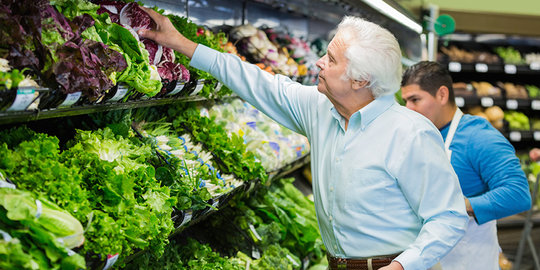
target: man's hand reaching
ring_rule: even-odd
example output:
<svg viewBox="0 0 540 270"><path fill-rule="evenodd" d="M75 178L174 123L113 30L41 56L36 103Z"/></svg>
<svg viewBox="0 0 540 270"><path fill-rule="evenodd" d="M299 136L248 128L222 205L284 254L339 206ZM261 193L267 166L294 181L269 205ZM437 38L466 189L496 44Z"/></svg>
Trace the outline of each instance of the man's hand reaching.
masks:
<svg viewBox="0 0 540 270"><path fill-rule="evenodd" d="M143 7L141 8L153 19L156 24L156 29L152 30L148 30L142 29L137 32L141 37L151 39L163 46L170 48L179 52L185 55L191 59L196 48L198 44L186 38L180 33L176 29L167 17L160 14L151 9Z"/></svg>

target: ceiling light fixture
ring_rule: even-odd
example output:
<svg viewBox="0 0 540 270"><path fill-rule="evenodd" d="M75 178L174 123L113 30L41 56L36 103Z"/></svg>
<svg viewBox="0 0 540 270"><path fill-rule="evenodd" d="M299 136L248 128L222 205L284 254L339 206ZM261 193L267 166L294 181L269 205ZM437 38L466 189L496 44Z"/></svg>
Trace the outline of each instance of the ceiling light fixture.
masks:
<svg viewBox="0 0 540 270"><path fill-rule="evenodd" d="M385 15L391 18L405 26L418 33L418 34L422 33L422 26L416 22L386 3L382 0L363 0L363 2L367 4L371 7Z"/></svg>

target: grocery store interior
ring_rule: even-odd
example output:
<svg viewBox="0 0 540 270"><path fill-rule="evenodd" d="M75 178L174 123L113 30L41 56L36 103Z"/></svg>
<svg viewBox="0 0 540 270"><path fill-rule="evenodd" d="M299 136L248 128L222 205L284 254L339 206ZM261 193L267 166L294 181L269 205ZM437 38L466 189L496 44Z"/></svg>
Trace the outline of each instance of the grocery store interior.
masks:
<svg viewBox="0 0 540 270"><path fill-rule="evenodd" d="M323 56L339 22L346 15L358 16L387 28L399 41L404 69L422 60L435 61L447 67L453 79L456 103L463 112L485 118L512 144L527 178L532 198L531 210L497 220L497 233L501 252L499 260L500 269L540 269L540 196L537 190L540 164L530 159L530 150L540 147L540 1L392 0L143 0L139 1L79 0L8 0L0 2L0 269L328 269L327 252L321 238L313 201L309 139L279 124L245 101L207 72L193 68L186 56L139 36L136 30L156 25L140 6L151 8L167 16L177 30L189 39L221 52L233 54L271 74L280 74L305 85L317 85L319 69L315 62ZM398 91L395 100L405 105Z"/></svg>

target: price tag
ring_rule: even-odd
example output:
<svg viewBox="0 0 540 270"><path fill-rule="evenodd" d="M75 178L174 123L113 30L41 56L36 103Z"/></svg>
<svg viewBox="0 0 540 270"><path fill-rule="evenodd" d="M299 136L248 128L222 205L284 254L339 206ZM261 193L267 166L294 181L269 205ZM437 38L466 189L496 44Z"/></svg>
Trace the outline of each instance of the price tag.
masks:
<svg viewBox="0 0 540 270"><path fill-rule="evenodd" d="M252 246L252 258L256 259L260 259L260 253L258 249L254 246Z"/></svg>
<svg viewBox="0 0 540 270"><path fill-rule="evenodd" d="M106 270L113 266L117 260L119 256L119 254L117 253L113 255L107 255L107 260L105 266L104 265L103 270Z"/></svg>
<svg viewBox="0 0 540 270"><path fill-rule="evenodd" d="M512 131L509 133L509 137L511 141L513 141L517 142L521 141L521 132L517 131Z"/></svg>
<svg viewBox="0 0 540 270"><path fill-rule="evenodd" d="M59 105L59 107L67 107L72 105L78 101L81 96L81 92L77 92L68 94L67 95L65 99L63 103Z"/></svg>
<svg viewBox="0 0 540 270"><path fill-rule="evenodd" d="M109 101L110 102L115 102L121 99L127 94L128 90L127 86L122 84L120 85L118 85L117 90L115 94Z"/></svg>
<svg viewBox="0 0 540 270"><path fill-rule="evenodd" d="M0 188L7 188L16 189L16 186L14 184L1 180L0 181Z"/></svg>
<svg viewBox="0 0 540 270"><path fill-rule="evenodd" d="M484 73L488 72L488 68L487 64L481 63L477 63L475 66L475 70L480 73Z"/></svg>
<svg viewBox="0 0 540 270"><path fill-rule="evenodd" d="M287 254L286 256L289 261L294 265L292 266L298 267L301 265L297 264L299 263L295 261L294 258L291 257L290 254Z"/></svg>
<svg viewBox="0 0 540 270"><path fill-rule="evenodd" d="M219 199L215 199L215 200L212 205L213 208L217 208L217 207L219 204Z"/></svg>
<svg viewBox="0 0 540 270"><path fill-rule="evenodd" d="M197 85L195 89L191 95L192 96L196 95L198 93L202 90L204 86L204 82L206 81L202 80L198 80Z"/></svg>
<svg viewBox="0 0 540 270"><path fill-rule="evenodd" d="M515 74L517 73L517 69L515 65L511 65L507 64L505 65L504 66L504 72L507 74Z"/></svg>
<svg viewBox="0 0 540 270"><path fill-rule="evenodd" d="M17 89L17 94L13 103L7 110L8 111L20 111L24 110L30 105L34 98L35 89L28 89L21 88Z"/></svg>
<svg viewBox="0 0 540 270"><path fill-rule="evenodd" d="M489 97L482 97L481 100L481 105L484 107L489 107L493 106L494 103L493 98Z"/></svg>
<svg viewBox="0 0 540 270"><path fill-rule="evenodd" d="M536 141L540 141L540 131L535 131L533 134L534 140Z"/></svg>
<svg viewBox="0 0 540 270"><path fill-rule="evenodd" d="M218 82L215 89L215 92L217 92L222 88L223 84L220 82Z"/></svg>
<svg viewBox="0 0 540 270"><path fill-rule="evenodd" d="M518 101L514 99L508 99L506 103L506 107L511 110L514 110L518 108Z"/></svg>
<svg viewBox="0 0 540 270"><path fill-rule="evenodd" d="M457 62L449 62L448 68L450 72L460 72L462 68L461 65L461 63Z"/></svg>
<svg viewBox="0 0 540 270"><path fill-rule="evenodd" d="M531 104L531 108L534 110L540 110L540 100L532 100Z"/></svg>
<svg viewBox="0 0 540 270"><path fill-rule="evenodd" d="M261 240L262 240L261 236L258 233L255 228L252 224L249 224L249 228L251 232L252 232L256 239L260 241Z"/></svg>
<svg viewBox="0 0 540 270"><path fill-rule="evenodd" d="M185 86L185 82L178 82L175 87L174 90L167 94L167 96L174 95L180 92Z"/></svg>
<svg viewBox="0 0 540 270"><path fill-rule="evenodd" d="M530 65L530 69L533 70L540 70L540 62L532 62Z"/></svg>
<svg viewBox="0 0 540 270"><path fill-rule="evenodd" d="M12 237L6 232L0 229L0 235L2 235L2 236L4 240L4 241L9 242L12 240Z"/></svg>
<svg viewBox="0 0 540 270"><path fill-rule="evenodd" d="M192 217L192 212L185 212L184 214L184 218L180 226L180 227L183 226L191 221Z"/></svg>
<svg viewBox="0 0 540 270"><path fill-rule="evenodd" d="M309 265L309 256L307 256L303 259L302 264L303 262L303 268L301 269L305 270L308 269Z"/></svg>
<svg viewBox="0 0 540 270"><path fill-rule="evenodd" d="M455 102L458 107L464 107L465 105L465 101L463 97L455 97Z"/></svg>

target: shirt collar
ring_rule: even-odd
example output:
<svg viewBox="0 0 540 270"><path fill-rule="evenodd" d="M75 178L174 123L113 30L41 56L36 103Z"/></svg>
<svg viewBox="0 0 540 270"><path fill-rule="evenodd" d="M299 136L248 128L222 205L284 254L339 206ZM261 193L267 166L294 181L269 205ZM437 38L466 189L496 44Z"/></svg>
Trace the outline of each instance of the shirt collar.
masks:
<svg viewBox="0 0 540 270"><path fill-rule="evenodd" d="M352 114L349 120L349 126L354 123L358 123L361 124L361 129L363 130L375 119L390 107L394 102L394 95L386 95L375 99L367 105L358 111ZM336 111L335 107L331 107L331 112L333 116L339 123L341 128L345 131L345 119Z"/></svg>
<svg viewBox="0 0 540 270"><path fill-rule="evenodd" d="M383 96L377 98L361 109L355 113L360 113L362 119L361 128L363 131L370 123L394 104L394 96L391 94Z"/></svg>

